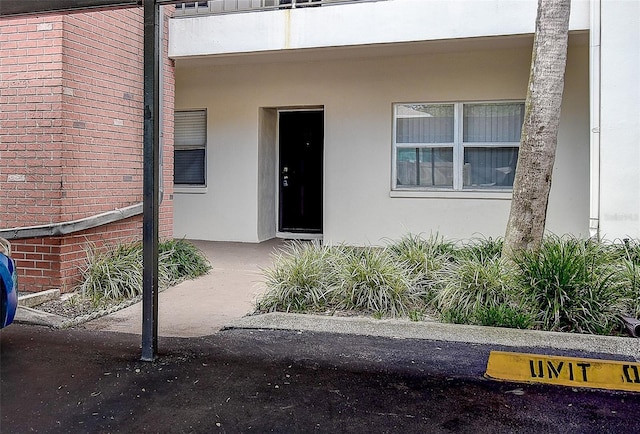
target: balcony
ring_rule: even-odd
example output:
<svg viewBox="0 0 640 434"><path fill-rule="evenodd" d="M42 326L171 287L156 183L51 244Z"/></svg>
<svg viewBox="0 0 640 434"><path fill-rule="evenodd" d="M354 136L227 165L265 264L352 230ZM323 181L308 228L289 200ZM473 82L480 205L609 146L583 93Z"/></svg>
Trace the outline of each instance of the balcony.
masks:
<svg viewBox="0 0 640 434"><path fill-rule="evenodd" d="M387 1L385 0L211 0L209 1L188 2L175 5L175 17L190 17L196 15L210 15L243 12L249 12L286 9L327 6L338 4L378 1Z"/></svg>
<svg viewBox="0 0 640 434"><path fill-rule="evenodd" d="M311 54L316 50L331 51L331 55L349 57L351 49L365 50L374 55L383 55L383 51L393 50L394 54L400 54L404 48L411 50L418 45L431 44L434 49L452 49L442 46L457 41L479 41L489 48L497 48L504 44L523 43L529 44L534 31L537 6L536 0L485 0L481 1L423 0L233 0L212 0L186 3L177 6L169 25L169 57L175 59L198 58L228 58L249 55L256 57L262 54L284 53ZM570 22L571 32L589 30L589 0L573 0ZM457 44L458 49L474 50L482 47ZM235 13L256 11L260 13Z"/></svg>

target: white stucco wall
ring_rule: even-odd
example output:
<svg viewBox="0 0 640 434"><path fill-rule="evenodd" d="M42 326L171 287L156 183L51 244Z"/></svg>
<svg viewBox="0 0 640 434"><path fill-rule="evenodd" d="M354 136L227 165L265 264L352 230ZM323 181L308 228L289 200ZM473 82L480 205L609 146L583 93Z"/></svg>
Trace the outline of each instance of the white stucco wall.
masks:
<svg viewBox="0 0 640 434"><path fill-rule="evenodd" d="M510 204L509 199L461 198L390 197L391 173L392 104L396 102L422 102L524 99L529 71L530 47L492 50L489 42L484 50L470 52L428 53L409 56L318 61L187 67L177 61L176 109L208 108L208 186L205 194L175 194L174 236L212 240L257 241L265 237L265 198L276 189L263 184L277 181L258 178L269 171L258 164L260 108L325 106L325 185L324 240L333 243L380 243L384 237L397 237L403 234L435 231L452 238L503 235ZM549 209L548 229L556 233L588 234L589 190L588 162L589 152L588 44L570 47L557 158ZM272 160L273 156L262 142L259 154Z"/></svg>
<svg viewBox="0 0 640 434"><path fill-rule="evenodd" d="M601 5L601 93L600 190L600 232L603 237L610 239L629 237L640 238L640 2L633 0L604 0Z"/></svg>
<svg viewBox="0 0 640 434"><path fill-rule="evenodd" d="M537 6L537 0L387 0L382 1L335 5L318 8L303 8L247 13L204 16L174 19L170 24L169 56L173 58L193 56L218 55L361 45L400 43L448 39L530 34L534 31ZM573 0L570 21L570 31L589 29L589 0Z"/></svg>

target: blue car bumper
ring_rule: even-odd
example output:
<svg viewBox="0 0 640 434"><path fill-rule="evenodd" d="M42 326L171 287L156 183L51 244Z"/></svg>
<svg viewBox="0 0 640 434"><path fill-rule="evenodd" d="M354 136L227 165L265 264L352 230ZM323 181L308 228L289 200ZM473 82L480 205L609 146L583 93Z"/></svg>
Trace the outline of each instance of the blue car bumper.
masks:
<svg viewBox="0 0 640 434"><path fill-rule="evenodd" d="M10 257L1 252L0 253L0 279L1 301L1 305L0 328L6 327L7 325L11 324L14 318L18 303L17 286L17 274L14 260Z"/></svg>

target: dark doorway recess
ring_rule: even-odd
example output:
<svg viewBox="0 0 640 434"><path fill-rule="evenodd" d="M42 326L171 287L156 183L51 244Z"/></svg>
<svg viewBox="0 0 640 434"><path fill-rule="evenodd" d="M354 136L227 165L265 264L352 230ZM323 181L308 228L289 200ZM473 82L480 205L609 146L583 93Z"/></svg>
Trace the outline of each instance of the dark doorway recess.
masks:
<svg viewBox="0 0 640 434"><path fill-rule="evenodd" d="M320 110L312 111L281 111L279 117L279 214L278 231L283 232L318 234L322 234L323 198L323 156L324 134L324 112Z"/></svg>

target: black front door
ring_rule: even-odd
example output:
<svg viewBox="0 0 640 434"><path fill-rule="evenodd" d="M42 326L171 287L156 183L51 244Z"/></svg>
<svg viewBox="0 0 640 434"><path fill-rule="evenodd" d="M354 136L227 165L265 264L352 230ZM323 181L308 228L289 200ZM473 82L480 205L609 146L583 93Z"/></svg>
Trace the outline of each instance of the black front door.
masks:
<svg viewBox="0 0 640 434"><path fill-rule="evenodd" d="M279 125L279 232L322 233L323 195L323 161L324 115L323 111L293 111L289 112L280 112Z"/></svg>

